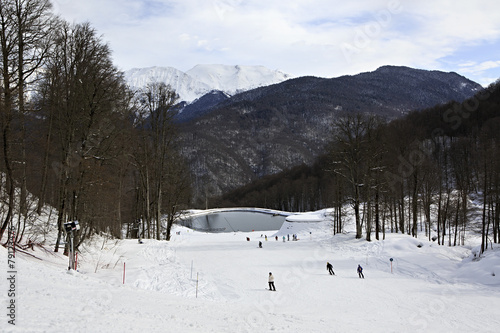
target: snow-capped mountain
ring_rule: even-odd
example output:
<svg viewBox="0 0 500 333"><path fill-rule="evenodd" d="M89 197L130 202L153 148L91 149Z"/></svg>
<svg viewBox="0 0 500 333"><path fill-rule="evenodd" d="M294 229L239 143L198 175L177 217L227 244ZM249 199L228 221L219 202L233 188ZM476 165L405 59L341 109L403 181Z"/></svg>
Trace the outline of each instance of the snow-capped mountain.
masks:
<svg viewBox="0 0 500 333"><path fill-rule="evenodd" d="M174 90L179 94L181 101L191 102L213 90L219 90L231 95L240 92L260 87L282 82L292 77L280 71L276 70L271 70L262 66L243 66L213 65L197 65L186 72L170 67L161 67L135 68L125 72L125 78L128 84L133 88L141 88L151 81L160 81L171 85Z"/></svg>
<svg viewBox="0 0 500 333"><path fill-rule="evenodd" d="M193 78L189 75L179 70L172 67L150 67L148 68L136 68L129 70L124 73L128 85L134 89L142 88L152 81L164 82L172 87L180 96L180 100L189 102L202 96L213 89L206 84Z"/></svg>
<svg viewBox="0 0 500 333"><path fill-rule="evenodd" d="M209 85L213 89L223 91L227 93L232 94L260 87L282 82L292 77L280 71L276 70L271 70L263 66L248 66L204 65L198 65L185 72L189 75L199 81Z"/></svg>

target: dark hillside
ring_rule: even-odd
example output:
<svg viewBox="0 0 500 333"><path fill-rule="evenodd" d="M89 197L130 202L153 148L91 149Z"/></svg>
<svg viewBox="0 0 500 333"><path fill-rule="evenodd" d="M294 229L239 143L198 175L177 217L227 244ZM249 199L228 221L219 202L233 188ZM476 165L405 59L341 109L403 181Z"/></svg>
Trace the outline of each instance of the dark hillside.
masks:
<svg viewBox="0 0 500 333"><path fill-rule="evenodd" d="M183 124L182 131L184 154L188 159L196 178L195 185L200 196L220 194L266 175L274 174L296 165L311 164L318 155L322 153L330 137L332 121L340 114L359 113L375 114L389 120L398 118L413 110L423 109L454 100L460 102L473 95L481 86L455 73L419 70L403 67L384 66L373 72L330 79L303 77L286 81L282 83L245 92L223 101L204 115Z"/></svg>
<svg viewBox="0 0 500 333"><path fill-rule="evenodd" d="M377 130L383 134L384 140L377 144L385 147L385 160L398 160L397 156L402 147L415 141L422 142L437 141L448 142L447 147L456 142L468 142L472 145L478 144L483 145L479 141L495 140L497 149L500 149L500 84L496 84L468 99L462 103L453 102L419 111L412 112L405 116L386 124L381 125ZM250 206L297 211L303 210L315 210L332 206L338 187L333 173L328 171L332 169L328 154L321 154L311 166L305 165L294 167L273 175L267 176L229 192L213 201L213 206ZM398 173L397 169L402 166L396 164L390 167L394 167L394 175ZM434 153L433 158L442 158L437 155L438 148L434 147ZM469 151L473 152L479 149L471 147Z"/></svg>

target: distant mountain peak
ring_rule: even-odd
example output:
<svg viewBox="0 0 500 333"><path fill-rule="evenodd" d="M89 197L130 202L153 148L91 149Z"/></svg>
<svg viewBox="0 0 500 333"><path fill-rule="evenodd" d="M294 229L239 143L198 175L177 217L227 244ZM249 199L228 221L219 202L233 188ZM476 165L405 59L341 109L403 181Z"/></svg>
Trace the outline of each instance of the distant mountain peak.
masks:
<svg viewBox="0 0 500 333"><path fill-rule="evenodd" d="M262 66L225 65L215 64L201 64L195 66L186 72L181 71L172 67L161 67L135 68L125 72L125 78L130 87L137 88L145 87L147 83L153 80L167 83L179 94L180 100L184 101L191 102L214 90L222 91L229 95L256 88L282 82L292 77L278 70L272 70Z"/></svg>

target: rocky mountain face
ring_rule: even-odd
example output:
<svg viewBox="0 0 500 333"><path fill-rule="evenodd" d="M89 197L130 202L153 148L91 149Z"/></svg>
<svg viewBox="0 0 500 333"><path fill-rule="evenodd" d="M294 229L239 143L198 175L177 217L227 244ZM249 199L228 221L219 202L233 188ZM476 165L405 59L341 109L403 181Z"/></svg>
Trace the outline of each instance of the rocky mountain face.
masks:
<svg viewBox="0 0 500 333"><path fill-rule="evenodd" d="M375 114L389 120L399 117L410 111L427 108L453 100L462 101L481 89L480 85L454 73L420 70L403 67L385 66L371 72L329 79L313 77L302 77L247 91L228 98L221 98L219 103L210 103L208 110L199 109L193 114L186 113L187 120L181 124L183 154L187 157L193 172L198 199L221 193L247 183L257 178L303 163L309 164L322 152L332 136L332 121L341 114L359 112Z"/></svg>
<svg viewBox="0 0 500 333"><path fill-rule="evenodd" d="M197 99L191 103L183 102L178 105L179 111L176 115L175 118L177 122L186 122L196 118L198 118L210 112L211 111L223 102L230 98L231 96L224 92L217 90L213 90L208 93Z"/></svg>

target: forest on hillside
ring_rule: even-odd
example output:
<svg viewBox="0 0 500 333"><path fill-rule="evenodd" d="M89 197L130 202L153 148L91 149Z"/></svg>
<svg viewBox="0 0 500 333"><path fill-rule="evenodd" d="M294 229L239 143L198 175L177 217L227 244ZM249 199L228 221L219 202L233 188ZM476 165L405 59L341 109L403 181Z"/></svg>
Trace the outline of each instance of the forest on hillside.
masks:
<svg viewBox="0 0 500 333"><path fill-rule="evenodd" d="M65 243L63 225L69 221L78 221L81 228L76 237L76 246L93 234L103 232L119 238L125 229L127 236L169 239L171 225L181 210L188 207L191 196L189 171L179 153L176 130L173 124L173 107L177 102L177 94L164 83L151 82L141 91L130 91L121 74L113 64L111 50L89 23L71 24L53 15L50 0L7 0L0 3L0 184L0 240L4 243L10 240L21 246L38 241L36 234L25 235L25 230L43 213L57 216L58 235L54 250L58 252L59 244ZM160 222L166 217L167 223Z"/></svg>
<svg viewBox="0 0 500 333"><path fill-rule="evenodd" d="M267 175L274 174L296 165L313 163L315 158L324 152L332 122L344 113L370 112L388 120L397 119L414 110L420 110L453 101L462 102L476 93L482 86L454 73L414 69L400 66L383 66L372 72L334 78L301 77L247 91L228 97L214 106L210 101L206 103L201 99L193 104L203 104L204 113L197 111L190 120L183 124L181 134L184 155L188 160L194 176L195 202L205 201L206 197L217 196ZM188 106L182 113L188 117L190 113Z"/></svg>
<svg viewBox="0 0 500 333"><path fill-rule="evenodd" d="M356 221L357 239L365 236L368 241L374 235L376 239L382 238L386 230L407 233L416 237L419 229L424 230L430 240L433 230L437 233L438 244L456 245L463 244L466 232L475 229L482 234L482 251L488 246L488 240L498 243L500 239L500 85L498 81L462 103L453 102L421 111L415 111L404 117L387 123L370 114L346 114L333 121L330 147L311 166L301 165L248 184L213 200L211 206L252 206L299 212L334 207L334 232L342 232L346 206L351 208ZM480 211L474 208L471 202L480 203Z"/></svg>

